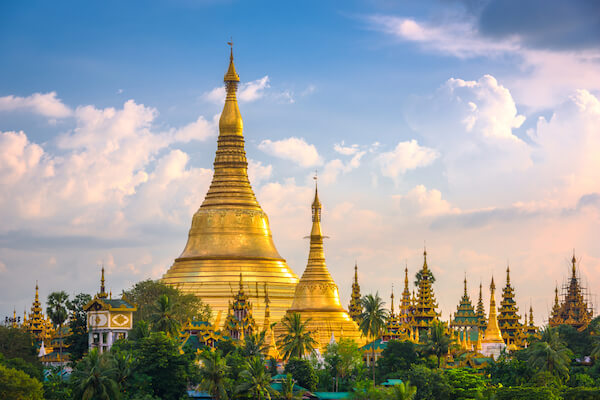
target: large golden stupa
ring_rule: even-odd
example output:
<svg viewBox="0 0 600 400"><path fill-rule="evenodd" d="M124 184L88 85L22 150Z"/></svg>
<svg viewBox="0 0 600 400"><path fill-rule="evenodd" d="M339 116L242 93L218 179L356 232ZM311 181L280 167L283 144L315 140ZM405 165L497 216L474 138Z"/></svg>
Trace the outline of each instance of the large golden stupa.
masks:
<svg viewBox="0 0 600 400"><path fill-rule="evenodd" d="M247 175L247 162L244 145L243 124L236 97L237 87L240 79L235 69L231 52L229 67L224 79L226 87L226 99L219 123L219 132L212 183L201 206L194 215L186 247L162 279L164 283L178 287L182 291L197 295L212 308L214 318L220 313L226 315L229 303L233 298L233 292L238 286L242 273L256 321L263 321L265 308L264 299L266 289L269 297L271 318L281 319L292 303L298 278L279 254L274 245L267 216L257 201Z"/></svg>
<svg viewBox="0 0 600 400"><path fill-rule="evenodd" d="M365 343L356 323L341 305L338 289L326 266L323 241L324 237L321 228L321 205L318 195L318 191L315 187L315 196L312 206L312 228L310 236L310 248L307 266L296 288L293 302L287 313L299 313L303 322L308 320L307 329L313 333L313 337L317 342L319 348L322 354L332 337L337 341L341 338L351 339L360 345ZM278 323L275 327L275 337L278 338L287 333L282 323Z"/></svg>

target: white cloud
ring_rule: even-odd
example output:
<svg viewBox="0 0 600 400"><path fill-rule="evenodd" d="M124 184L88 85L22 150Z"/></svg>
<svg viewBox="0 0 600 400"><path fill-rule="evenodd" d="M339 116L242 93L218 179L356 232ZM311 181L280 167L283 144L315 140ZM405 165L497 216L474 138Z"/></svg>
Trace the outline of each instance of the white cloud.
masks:
<svg viewBox="0 0 600 400"><path fill-rule="evenodd" d="M261 182L270 178L272 174L272 165L263 165L262 162L250 159L248 159L248 173L249 179L252 185L259 185Z"/></svg>
<svg viewBox="0 0 600 400"><path fill-rule="evenodd" d="M345 163L339 159L335 159L327 162L324 168L323 172L320 176L325 183L330 183L335 182L337 178L340 173L347 173L360 166L361 158L367 153L364 151L359 151L353 155L353 156L349 161Z"/></svg>
<svg viewBox="0 0 600 400"><path fill-rule="evenodd" d="M450 203L442 198L442 194L439 190L433 189L428 190L424 185L418 185L404 195L397 195L393 197L398 201L401 212L408 215L414 215L427 217L448 214L453 214L461 212L458 208L452 207Z"/></svg>
<svg viewBox="0 0 600 400"><path fill-rule="evenodd" d="M0 273L5 273L7 272L7 268L5 263L1 261L0 262Z"/></svg>
<svg viewBox="0 0 600 400"><path fill-rule="evenodd" d="M338 143L334 144L334 150L338 153L344 155L352 155L356 154L359 150L359 146L357 144L353 144L349 146L345 146L344 140L340 143Z"/></svg>
<svg viewBox="0 0 600 400"><path fill-rule="evenodd" d="M207 121L203 116L199 116L197 120L183 127L176 130L174 136L175 141L187 143L192 140L202 141L218 135L218 120L221 114L217 114L212 121Z"/></svg>
<svg viewBox="0 0 600 400"><path fill-rule="evenodd" d="M268 74L265 76L256 80L241 84L238 90L237 97L240 102L251 102L262 98L265 94L265 90L270 87ZM226 93L224 85L211 90L203 95L204 99L215 104L224 104Z"/></svg>
<svg viewBox="0 0 600 400"><path fill-rule="evenodd" d="M35 93L26 97L22 97L10 95L8 96L0 97L0 111L7 111L24 110L38 114L46 117L55 118L64 118L69 116L72 114L72 110L64 104L61 100L57 98L55 92L43 93Z"/></svg>
<svg viewBox="0 0 600 400"><path fill-rule="evenodd" d="M410 170L430 165L439 155L435 150L419 145L416 140L412 140L398 143L394 150L381 153L377 158L381 171L382 175L395 179Z"/></svg>
<svg viewBox="0 0 600 400"><path fill-rule="evenodd" d="M284 139L278 141L264 140L258 145L259 149L270 155L280 158L290 160L303 167L308 167L321 165L323 161L319 155L315 146L306 142L303 138L291 137L290 138Z"/></svg>
<svg viewBox="0 0 600 400"><path fill-rule="evenodd" d="M30 170L38 165L44 153L43 149L38 145L34 143L30 143L24 132L0 132L0 184L11 184L17 181Z"/></svg>

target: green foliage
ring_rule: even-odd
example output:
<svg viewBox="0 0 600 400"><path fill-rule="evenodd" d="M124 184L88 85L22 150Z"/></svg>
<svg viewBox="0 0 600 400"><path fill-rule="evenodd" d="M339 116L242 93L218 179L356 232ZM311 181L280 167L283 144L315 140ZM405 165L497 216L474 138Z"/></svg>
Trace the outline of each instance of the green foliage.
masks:
<svg viewBox="0 0 600 400"><path fill-rule="evenodd" d="M408 382L402 382L401 384L395 385L384 390L384 398L391 400L411 400L415 398L416 394L417 388L413 386Z"/></svg>
<svg viewBox="0 0 600 400"><path fill-rule="evenodd" d="M194 364L193 354L181 354L179 350L179 344L177 340L169 337L162 332L153 332L148 337L140 339L135 343L134 348L135 369L139 374L143 374L150 378L149 386L155 396L165 400L178 400L186 394L186 387L189 383L193 383L197 378L195 372L197 369Z"/></svg>
<svg viewBox="0 0 600 400"><path fill-rule="evenodd" d="M19 370L0 365L0 398L4 400L43 400L43 391L42 384L36 379L31 377L24 372Z"/></svg>
<svg viewBox="0 0 600 400"><path fill-rule="evenodd" d="M302 400L304 391L300 390L295 391L296 387L296 382L293 378L291 374L286 374L286 378L282 380L282 388L279 394L280 398L284 400Z"/></svg>
<svg viewBox="0 0 600 400"><path fill-rule="evenodd" d="M572 387L591 387L595 386L595 384L594 379L587 374L581 373L577 373L573 375L571 375L568 385Z"/></svg>
<svg viewBox="0 0 600 400"><path fill-rule="evenodd" d="M316 342L312 336L312 333L308 329L307 325L310 321L310 319L303 322L299 313L294 313L290 314L286 314L281 322L284 328L286 333L278 338L278 345L284 352L283 358L286 360L292 357L300 358L306 355L307 353L312 354L315 349Z"/></svg>
<svg viewBox="0 0 600 400"><path fill-rule="evenodd" d="M87 315L83 308L86 304L90 302L92 298L89 294L81 293L76 295L73 300L67 303L67 307L70 314L69 326L72 334L65 338L65 343L69 348L69 353L72 361L81 359L88 350L88 346Z"/></svg>
<svg viewBox="0 0 600 400"><path fill-rule="evenodd" d="M561 400L560 396L555 393L551 388L539 387L531 387L521 386L519 387L502 387L497 389L495 395L497 400Z"/></svg>
<svg viewBox="0 0 600 400"><path fill-rule="evenodd" d="M534 371L526 361L520 360L517 358L510 358L501 357L500 359L490 365L486 371L490 376L492 384L500 384L503 386L517 386L522 385L530 381L534 375Z"/></svg>
<svg viewBox="0 0 600 400"><path fill-rule="evenodd" d="M422 278L422 270L419 270L415 275L415 279L414 283L415 287L418 287ZM429 268L429 279L433 285L434 282L435 284L436 279L431 270Z"/></svg>
<svg viewBox="0 0 600 400"><path fill-rule="evenodd" d="M573 388L566 388L562 393L562 400L600 400L600 389L591 387L575 387Z"/></svg>
<svg viewBox="0 0 600 400"><path fill-rule="evenodd" d="M175 314L176 308L173 302L169 296L165 294L161 294L158 298L153 307L149 320L151 327L154 332L163 332L171 337L177 337L179 333L181 325Z"/></svg>
<svg viewBox="0 0 600 400"><path fill-rule="evenodd" d="M445 326L441 321L433 321L428 333L424 347L428 353L435 356L437 360L437 368L440 368L441 359L448 351L452 343L452 339Z"/></svg>
<svg viewBox="0 0 600 400"><path fill-rule="evenodd" d="M458 400L477 399L482 397L488 382L484 377L471 371L464 369L450 369L445 372L445 375L451 388L451 399Z"/></svg>
<svg viewBox="0 0 600 400"><path fill-rule="evenodd" d="M574 357L582 358L591 354L594 344L592 338L589 333L589 330L580 331L569 325L561 325L552 329L557 331L557 333L564 345L572 352Z"/></svg>
<svg viewBox="0 0 600 400"><path fill-rule="evenodd" d="M61 332L64 323L68 317L68 313L67 306L69 302L68 294L64 291L59 291L50 293L47 300L47 314L54 324L54 325L58 325L58 332ZM59 340L59 356L62 361L63 340Z"/></svg>
<svg viewBox="0 0 600 400"><path fill-rule="evenodd" d="M114 378L115 371L110 358L109 354L100 354L97 349L94 349L76 365L71 375L72 384L74 389L73 394L74 399L79 400L109 400L118 398L119 394L119 387Z"/></svg>
<svg viewBox="0 0 600 400"><path fill-rule="evenodd" d="M5 358L1 352L0 354L0 365L4 365L4 366L22 371L29 375L31 377L39 380L43 380L43 366L37 359L32 362L26 361L19 357L9 359Z"/></svg>
<svg viewBox="0 0 600 400"><path fill-rule="evenodd" d="M236 388L237 393L245 395L249 398L259 400L267 399L271 400L272 396L277 396L278 392L271 387L271 377L264 366L263 359L259 356L254 356L247 361L246 361L244 369L240 375L240 382Z"/></svg>
<svg viewBox="0 0 600 400"><path fill-rule="evenodd" d="M147 280L136 283L130 290L122 292L127 299L136 304L138 308L134 315L134 322L144 320L148 321L154 312L154 306L161 295L167 295L173 304L173 311L175 319L181 324L185 323L188 319L193 320L206 321L210 320L211 314L210 307L206 304L198 297L192 294L185 294L173 287L165 285L159 281Z"/></svg>
<svg viewBox="0 0 600 400"><path fill-rule="evenodd" d="M62 378L61 371L59 367L51 367L50 372L47 376L43 383L44 393L44 400L57 400L72 399L72 386L68 380Z"/></svg>
<svg viewBox="0 0 600 400"><path fill-rule="evenodd" d="M557 330L553 328L547 327L543 332L541 340L532 344L527 350L529 364L535 369L539 371L547 371L556 376L564 381L568 380L569 376L569 366L573 353L568 349L559 335Z"/></svg>
<svg viewBox="0 0 600 400"><path fill-rule="evenodd" d="M315 391L317 386L318 380L316 373L309 360L298 358L291 358L288 362L285 367L285 374L291 374L296 381L298 385L310 391Z"/></svg>
<svg viewBox="0 0 600 400"><path fill-rule="evenodd" d="M353 340L342 338L336 343L329 343L324 354L325 367L328 371L330 376L335 378L335 391L340 391L340 381L341 381L342 391L346 389L348 385L346 379L359 369L362 364L362 353L357 345Z"/></svg>
<svg viewBox="0 0 600 400"><path fill-rule="evenodd" d="M439 369L430 369L423 365L413 365L408 374L409 381L417 387L417 392L414 400L444 399L448 399L452 389L448 383L447 377Z"/></svg>
<svg viewBox="0 0 600 400"><path fill-rule="evenodd" d="M231 382L235 382L239 381L239 375L243 370L246 359L241 352L239 348L236 348L226 355L225 360L226 358L226 363L228 367L228 378Z"/></svg>
<svg viewBox="0 0 600 400"><path fill-rule="evenodd" d="M0 326L0 353L2 354L8 359L19 357L30 363L34 363L38 362L37 352L35 347L33 344L33 338L29 333L19 329L10 327Z"/></svg>
<svg viewBox="0 0 600 400"><path fill-rule="evenodd" d="M263 331L251 334L245 336L244 343L242 348L242 352L245 357L252 357L257 356L264 360L268 352L269 348L266 342L266 331Z"/></svg>
<svg viewBox="0 0 600 400"><path fill-rule="evenodd" d="M371 294L364 296L361 300L361 304L363 311L360 316L360 321L359 328L363 335L375 341L382 334L385 329L385 324L388 318L389 314L388 310L384 308L385 303L379 296L377 292L374 296ZM371 365L373 384L375 384L375 362L372 362ZM372 351L371 358L373 361L375 357L374 353L375 349L372 345Z"/></svg>
<svg viewBox="0 0 600 400"><path fill-rule="evenodd" d="M221 355L219 350L214 351L206 350L201 354L200 359L202 366L200 370L200 388L210 394L215 400L227 400L228 396L226 391L227 381L227 373L229 368L226 363L226 361Z"/></svg>
<svg viewBox="0 0 600 400"><path fill-rule="evenodd" d="M558 389L562 388L562 383L560 378L548 371L539 371L535 373L529 382L527 382L526 386L548 387Z"/></svg>
<svg viewBox="0 0 600 400"><path fill-rule="evenodd" d="M413 343L409 341L402 341L392 340L387 343L387 347L383 350L382 355L377 362L378 374L383 381L389 378L400 378L405 379L412 365L422 363L417 352L417 346Z"/></svg>

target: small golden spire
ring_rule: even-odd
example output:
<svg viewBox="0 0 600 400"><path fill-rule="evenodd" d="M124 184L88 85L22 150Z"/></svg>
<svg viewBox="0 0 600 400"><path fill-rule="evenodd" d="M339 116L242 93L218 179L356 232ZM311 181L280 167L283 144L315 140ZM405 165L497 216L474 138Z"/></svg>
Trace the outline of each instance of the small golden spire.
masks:
<svg viewBox="0 0 600 400"><path fill-rule="evenodd" d="M357 262L355 259L355 265L354 269L355 269L354 279L354 283L357 284L358 284L357 266Z"/></svg>
<svg viewBox="0 0 600 400"><path fill-rule="evenodd" d="M39 291L38 282L36 279L35 295L35 300L36 302L39 301Z"/></svg>
<svg viewBox="0 0 600 400"><path fill-rule="evenodd" d="M464 284L464 295L466 298L467 294L467 282L466 273L465 271Z"/></svg>
<svg viewBox="0 0 600 400"><path fill-rule="evenodd" d="M392 282L391 297L391 312L390 316L393 317L395 316L394 311L394 297L393 284Z"/></svg>
<svg viewBox="0 0 600 400"><path fill-rule="evenodd" d="M507 279L506 277L507 282L507 286L510 285L510 268L508 264L507 265L507 270L506 268L507 275Z"/></svg>
<svg viewBox="0 0 600 400"><path fill-rule="evenodd" d="M405 290L408 290L409 281L408 278L408 269L406 264L405 269L405 281L404 279L405 286Z"/></svg>
<svg viewBox="0 0 600 400"><path fill-rule="evenodd" d="M102 266L101 271L101 282L100 291L97 295L98 298L107 298L108 296L105 289L105 279L104 275L105 269L104 271L104 266Z"/></svg>
<svg viewBox="0 0 600 400"><path fill-rule="evenodd" d="M488 323L485 332L484 339L484 343L504 343L504 340L502 338L500 330L498 325L495 298L495 285L493 275L490 286L490 307Z"/></svg>
<svg viewBox="0 0 600 400"><path fill-rule="evenodd" d="M572 278L576 279L576 262L575 249L573 249L572 264Z"/></svg>

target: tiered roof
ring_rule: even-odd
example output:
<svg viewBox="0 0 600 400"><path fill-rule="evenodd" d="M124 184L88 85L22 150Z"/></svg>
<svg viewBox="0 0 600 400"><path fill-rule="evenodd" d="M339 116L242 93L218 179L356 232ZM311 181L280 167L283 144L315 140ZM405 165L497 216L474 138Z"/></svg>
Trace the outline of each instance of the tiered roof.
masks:
<svg viewBox="0 0 600 400"><path fill-rule="evenodd" d="M40 347L44 341L47 350L50 345L51 340L55 333L55 330L52 321L44 316L42 305L39 299L39 288L36 281L35 294L35 298L31 308L31 311L28 316L24 314L23 326L33 337L38 347Z"/></svg>
<svg viewBox="0 0 600 400"><path fill-rule="evenodd" d="M476 313L476 315L478 319L478 326L481 330L485 330L485 329L487 325L487 320L484 306L482 296L482 285L480 281L479 290L479 295Z"/></svg>
<svg viewBox="0 0 600 400"><path fill-rule="evenodd" d="M358 281L357 264L356 262L354 269L355 271L354 276L354 280L352 286L351 300L349 305L348 310L350 316L355 322L359 323L361 313L362 313L361 297L360 288Z"/></svg>
<svg viewBox="0 0 600 400"><path fill-rule="evenodd" d="M438 306L436 302L432 286L432 276L427 264L427 253L425 249L424 254L424 263L421 272L421 279L419 283L418 293L414 313L414 318L416 326L421 329L429 327L434 320L437 320L440 314L436 310Z"/></svg>
<svg viewBox="0 0 600 400"><path fill-rule="evenodd" d="M503 289L502 298L499 309L498 322L503 338L508 345L515 342L521 328L521 324L519 321L518 308L514 299L514 289L511 285L510 280L510 268L507 267L506 285Z"/></svg>
<svg viewBox="0 0 600 400"><path fill-rule="evenodd" d="M467 280L465 276L464 281L464 292L453 318L451 322L451 327L468 328L478 327L478 317L473 306L470 298L467 291Z"/></svg>
<svg viewBox="0 0 600 400"><path fill-rule="evenodd" d="M256 329L256 324L252 314L252 306L248 299L248 297L244 291L242 274L240 272L239 288L238 293L234 295L234 301L229 303L229 310L224 329L228 332L229 336L235 339L242 339L247 335L252 334Z"/></svg>

